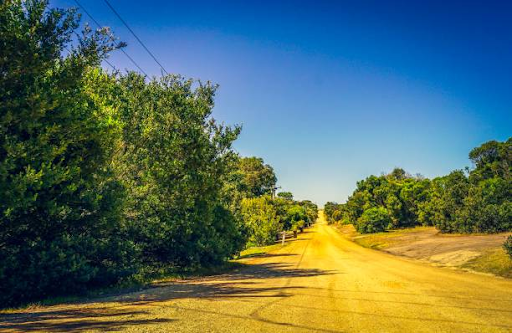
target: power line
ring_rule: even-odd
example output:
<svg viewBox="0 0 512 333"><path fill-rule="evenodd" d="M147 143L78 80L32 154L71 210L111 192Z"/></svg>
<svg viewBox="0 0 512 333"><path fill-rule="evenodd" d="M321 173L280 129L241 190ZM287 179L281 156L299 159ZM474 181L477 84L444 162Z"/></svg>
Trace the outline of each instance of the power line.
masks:
<svg viewBox="0 0 512 333"><path fill-rule="evenodd" d="M102 25L80 4L78 0L74 0L75 2L88 17L100 28L102 28ZM131 62L141 71L144 75L149 76L137 63L123 48L119 48ZM104 60L105 62L115 69L105 58Z"/></svg>
<svg viewBox="0 0 512 333"><path fill-rule="evenodd" d="M108 60L104 59L103 60L115 71L117 71L116 67L109 62Z"/></svg>
<svg viewBox="0 0 512 333"><path fill-rule="evenodd" d="M117 71L117 68L107 60L106 59L102 59L114 70ZM68 55L71 55L72 53L72 51L66 46L64 46L67 51L68 51Z"/></svg>
<svg viewBox="0 0 512 333"><path fill-rule="evenodd" d="M104 0L104 1L119 19L138 41L153 59L161 68L165 74L169 74L168 73L163 66L145 45L141 40L129 26L126 22L114 8L110 3L108 0Z"/></svg>

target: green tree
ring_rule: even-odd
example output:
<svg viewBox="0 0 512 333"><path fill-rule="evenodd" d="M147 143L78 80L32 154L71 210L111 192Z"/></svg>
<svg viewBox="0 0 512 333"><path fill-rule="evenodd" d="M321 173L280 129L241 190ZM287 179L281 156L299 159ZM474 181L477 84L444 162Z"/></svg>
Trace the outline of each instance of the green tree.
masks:
<svg viewBox="0 0 512 333"><path fill-rule="evenodd" d="M277 195L278 197L289 200L293 200L293 194L290 192L279 192Z"/></svg>
<svg viewBox="0 0 512 333"><path fill-rule="evenodd" d="M505 142L489 141L472 150L469 156L475 167L467 170L468 174L461 170L456 170L445 176L429 180L420 175L414 176L397 167L391 173L378 177L372 175L357 183L356 189L345 204L326 203L325 212L328 221L332 222L342 216L342 220L356 225L367 210L375 208L385 208L391 220L390 228L410 227L418 224L435 226L443 232L498 232L512 229L512 205L510 201L512 194L511 166L512 162L512 138Z"/></svg>
<svg viewBox="0 0 512 333"><path fill-rule="evenodd" d="M243 177L242 182L241 190L247 193L246 197L258 197L267 194L271 194L275 187L277 180L273 168L269 165L264 163L263 159L254 157L239 158L239 165L238 167Z"/></svg>
<svg viewBox="0 0 512 333"><path fill-rule="evenodd" d="M96 99L95 88L97 76L91 75L110 51L118 46L106 29L93 32L87 29L79 36L76 48L69 45L74 30L78 24L78 18L73 10L48 9L46 1L3 1L0 5L0 131L0 296L4 306L51 294L81 290L87 285L113 282L124 270L129 244L117 241L116 235L123 232L119 208L124 189L112 176L113 171L109 162L118 143L119 124L110 117L111 110Z"/></svg>
<svg viewBox="0 0 512 333"><path fill-rule="evenodd" d="M284 225L286 230L302 230L305 226L305 222L308 218L306 213L306 209L302 206L298 204L292 204L287 207L286 215L283 220L285 221Z"/></svg>
<svg viewBox="0 0 512 333"><path fill-rule="evenodd" d="M512 234L510 237L509 235L503 246L503 247L510 257L512 261Z"/></svg>
<svg viewBox="0 0 512 333"><path fill-rule="evenodd" d="M357 231L361 233L372 233L385 231L392 222L391 218L388 212L385 208L381 207L375 207L364 211L364 212L355 225Z"/></svg>
<svg viewBox="0 0 512 333"><path fill-rule="evenodd" d="M143 261L148 264L163 263L184 267L215 264L229 257L241 249L243 236L238 228L239 224L234 216L227 216L230 211L222 192L235 154L230 147L241 129L218 125L211 117L216 86L200 83L194 88L195 82L171 75L147 82L143 76L135 73L116 78L116 90L113 98L123 126L123 145L116 157L115 163L119 179L129 191L124 217L132 229L133 239L143 254ZM232 246L226 246L230 243L239 244Z"/></svg>
<svg viewBox="0 0 512 333"><path fill-rule="evenodd" d="M339 204L335 202L328 202L324 204L324 215L328 223L332 223L335 222L334 216L333 216L335 211L338 210Z"/></svg>
<svg viewBox="0 0 512 333"><path fill-rule="evenodd" d="M491 178L497 177L510 180L512 176L512 138L509 138L506 142L491 141L487 142L478 147L474 148L469 154L469 157L475 166L475 168L471 173L471 179L475 182Z"/></svg>
<svg viewBox="0 0 512 333"><path fill-rule="evenodd" d="M512 230L512 202L508 199L512 197L512 183L501 178L496 177L481 181L476 185L470 186L467 195L463 201L463 205L458 214L454 223L454 231L470 233L473 232L498 232Z"/></svg>
<svg viewBox="0 0 512 333"><path fill-rule="evenodd" d="M318 216L318 206L314 203L309 200L304 200L299 202L299 204L305 208L307 217L306 223L308 226L312 224L317 220Z"/></svg>
<svg viewBox="0 0 512 333"><path fill-rule="evenodd" d="M437 184L435 188L439 193L435 196L437 199L433 206L434 224L438 229L444 232L455 232L459 231L459 227L457 225L457 219L464 205L464 200L468 193L470 185L468 179L462 170L457 170L452 172L448 175L436 180Z"/></svg>
<svg viewBox="0 0 512 333"><path fill-rule="evenodd" d="M269 196L263 196L256 198L247 198L242 200L242 215L245 223L249 230L249 245L258 245L256 246L268 245L274 243L278 234L282 229L277 211Z"/></svg>

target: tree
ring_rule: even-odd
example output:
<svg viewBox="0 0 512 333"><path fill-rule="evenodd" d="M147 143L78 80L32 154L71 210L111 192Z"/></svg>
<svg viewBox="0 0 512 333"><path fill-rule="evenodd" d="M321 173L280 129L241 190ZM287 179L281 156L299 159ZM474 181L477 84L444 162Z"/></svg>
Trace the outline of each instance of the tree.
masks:
<svg viewBox="0 0 512 333"><path fill-rule="evenodd" d="M279 217L276 209L272 202L272 200L268 195L256 198L247 198L242 200L242 215L245 223L249 230L249 245L258 245L256 246L268 245L274 243L278 233L282 230Z"/></svg>
<svg viewBox="0 0 512 333"><path fill-rule="evenodd" d="M293 200L293 194L290 192L279 192L277 195L278 197L289 200Z"/></svg>
<svg viewBox="0 0 512 333"><path fill-rule="evenodd" d="M326 215L329 221L338 220L340 215L348 222L356 224L367 210L380 207L386 209L392 222L388 227L393 228L410 227L418 224L435 226L443 232L498 232L512 229L512 205L510 201L512 194L512 180L510 176L512 161L512 139L505 142L490 141L472 150L469 155L476 168L466 171L456 170L445 176L429 180L420 175L414 177L400 168L395 168L391 173L378 177L372 175L358 182L356 189L344 205L338 206L332 203L326 204Z"/></svg>
<svg viewBox="0 0 512 333"><path fill-rule="evenodd" d="M293 230L295 231L299 229L302 230L305 226L305 222L308 218L306 213L306 209L302 206L298 204L293 204L288 206L284 220L285 222L285 230Z"/></svg>
<svg viewBox="0 0 512 333"><path fill-rule="evenodd" d="M314 203L309 200L304 200L299 202L299 204L305 208L307 216L307 224L309 225L313 223L317 220L318 216L318 206Z"/></svg>
<svg viewBox="0 0 512 333"><path fill-rule="evenodd" d="M454 223L456 231L469 233L474 232L498 232L512 230L512 202L508 199L512 197L512 183L503 179L498 177L492 178L480 181L477 185L471 185L463 201L463 205L460 209Z"/></svg>
<svg viewBox="0 0 512 333"><path fill-rule="evenodd" d="M429 186L429 181L421 177L414 177L400 168L395 168L391 173L378 177L372 175L357 183L357 188L344 205L339 206L335 219L355 224L366 210L377 207L382 207L386 209L392 222L388 227L393 228L401 228L416 225L418 222L418 207L423 201L427 200L427 193Z"/></svg>
<svg viewBox="0 0 512 333"><path fill-rule="evenodd" d="M489 141L474 149L469 153L469 157L475 166L475 168L471 173L471 177L474 182L491 178L498 177L504 179L511 179L512 175L512 138L510 138L505 142Z"/></svg>
<svg viewBox="0 0 512 333"><path fill-rule="evenodd" d="M339 204L335 202L327 202L324 206L324 215L328 223L332 223L335 222L334 216L333 215L336 210L338 210Z"/></svg>
<svg viewBox="0 0 512 333"><path fill-rule="evenodd" d="M88 285L115 281L124 271L130 244L111 239L123 230L119 207L125 190L112 176L113 171L109 162L118 143L119 124L110 118L110 109L98 102L95 90L97 75L92 75L109 52L119 46L106 29L93 32L87 29L78 38L76 48L69 45L74 30L78 24L78 18L74 10L47 9L47 1L5 1L0 4L0 142L0 296L4 306L52 294L81 290Z"/></svg>
<svg viewBox="0 0 512 333"><path fill-rule="evenodd" d="M47 1L4 1L0 5L0 199L0 300L5 305L13 305L51 295L83 291L90 287L111 285L122 279L167 267L186 269L217 264L231 257L246 245L247 229L241 220L238 197L228 195L226 191L231 184L232 169L239 169L239 160L231 146L240 131L240 127L227 127L216 123L212 116L216 86L169 75L149 80L137 73L106 73L99 65L111 50L121 47L106 28L92 32L87 26L74 47L70 43L73 32L78 27L78 18L74 10L47 9ZM253 185L261 191L276 178L271 168L261 162L265 181Z"/></svg>
<svg viewBox="0 0 512 333"><path fill-rule="evenodd" d="M364 212L355 225L357 231L361 233L372 233L385 231L389 225L392 221L387 210L382 207L375 207L369 209Z"/></svg>
<svg viewBox="0 0 512 333"><path fill-rule="evenodd" d="M219 263L240 250L241 246L219 246L219 244L239 244L243 235L238 230L236 218L228 216L230 212L222 197L222 191L234 157L231 145L238 135L241 128L220 126L211 118L216 86L199 82L194 89L194 82L175 75L170 75L147 82L141 74L130 73L115 79L117 89L113 97L123 128L123 145L115 160L119 179L128 190L125 217L132 230L134 241L140 248L145 264L164 263L180 267L203 266Z"/></svg>
<svg viewBox="0 0 512 333"><path fill-rule="evenodd" d="M343 217L342 212L342 211L337 209L335 210L334 211L332 215L332 220L336 222L340 221L342 218Z"/></svg>
<svg viewBox="0 0 512 333"><path fill-rule="evenodd" d="M239 169L243 177L242 182L241 190L247 193L246 197L258 197L267 194L271 194L275 187L277 180L273 168L269 165L264 163L263 159L254 157L239 158Z"/></svg>
<svg viewBox="0 0 512 333"><path fill-rule="evenodd" d="M503 247L510 257L512 261L512 235L510 236L508 236L507 239L503 245Z"/></svg>
<svg viewBox="0 0 512 333"><path fill-rule="evenodd" d="M404 180L411 177L404 169L400 168L395 168L389 175L388 173L388 177L395 180Z"/></svg>

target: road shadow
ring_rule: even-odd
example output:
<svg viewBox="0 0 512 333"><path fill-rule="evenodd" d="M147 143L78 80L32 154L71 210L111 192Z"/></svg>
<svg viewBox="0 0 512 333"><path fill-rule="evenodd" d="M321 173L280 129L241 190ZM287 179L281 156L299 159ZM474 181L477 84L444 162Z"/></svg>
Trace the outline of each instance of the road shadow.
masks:
<svg viewBox="0 0 512 333"><path fill-rule="evenodd" d="M92 330L105 331L118 331L133 326L149 325L173 322L176 320L165 318L147 319L139 318L141 319L132 318L147 315L147 312L141 311L124 311L113 308L97 308L95 309L79 309L44 311L35 311L31 313L24 313L0 314L0 331L7 330L21 332L31 332L35 331L44 332L80 332Z"/></svg>
<svg viewBox="0 0 512 333"><path fill-rule="evenodd" d="M51 306L5 314L0 314L0 332L5 330L27 332L39 331L48 332L81 332L90 330L105 331L116 331L138 326L146 326L154 324L171 323L177 320L176 318L156 318L151 314L145 311L132 311L134 306L149 305L187 298L194 299L223 299L232 298L254 300L265 298L284 298L293 296L291 290L297 290L303 287L293 285L294 279L331 274L338 272L315 269L305 269L297 268L295 264L280 263L240 264L228 273L214 276L170 282L159 282L146 289L137 292L105 298L98 298L74 304ZM263 283L275 278L275 283Z"/></svg>
<svg viewBox="0 0 512 333"><path fill-rule="evenodd" d="M238 260L240 259L255 258L267 258L284 257L288 257L297 256L297 254L279 253L255 253L257 254L253 254L243 255L236 259Z"/></svg>
<svg viewBox="0 0 512 333"><path fill-rule="evenodd" d="M339 274L339 272L316 269L308 269L296 268L294 264L278 263L264 263L262 264L241 264L235 269L229 273L205 278L199 280L195 279L188 281L161 282L154 284L154 288L147 289L142 292L118 297L118 301L135 303L142 302L146 304L150 302L159 302L183 298L224 298L228 297L241 298L287 297L292 295L286 291L300 289L304 287L293 285L294 279L325 275ZM270 279L276 279L275 286L269 287L267 283L263 287L262 282L267 282Z"/></svg>

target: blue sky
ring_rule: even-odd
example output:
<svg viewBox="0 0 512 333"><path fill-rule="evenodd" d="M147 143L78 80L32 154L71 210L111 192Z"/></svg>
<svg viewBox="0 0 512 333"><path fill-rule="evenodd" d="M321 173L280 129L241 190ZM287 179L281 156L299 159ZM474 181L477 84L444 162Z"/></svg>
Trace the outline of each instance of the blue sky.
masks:
<svg viewBox="0 0 512 333"><path fill-rule="evenodd" d="M432 178L469 165L467 155L472 148L488 140L506 140L512 133L512 1L303 1L131 1L109 0L169 72L220 84L213 117L228 124L243 124L243 132L234 147L244 156L257 155L273 166L283 189L293 192L298 199L310 199L320 204L330 201L343 202L354 190L356 181L370 175L390 171L395 165ZM102 0L81 0L82 5L102 24L112 27L117 36L128 43L127 52L151 75L160 75L159 68L105 4ZM136 69L119 51L109 59L118 68ZM73 0L50 0L53 6L64 7L75 6ZM91 21L84 14L83 21Z"/></svg>

